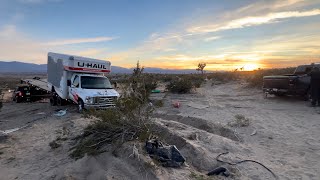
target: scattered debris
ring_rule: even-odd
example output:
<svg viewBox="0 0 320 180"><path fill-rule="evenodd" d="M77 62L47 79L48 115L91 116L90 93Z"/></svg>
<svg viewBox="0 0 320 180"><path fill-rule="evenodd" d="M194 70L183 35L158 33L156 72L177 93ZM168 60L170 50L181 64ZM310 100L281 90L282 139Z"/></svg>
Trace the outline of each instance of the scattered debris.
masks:
<svg viewBox="0 0 320 180"><path fill-rule="evenodd" d="M172 103L173 107L178 108L180 108L180 102L179 101L175 101Z"/></svg>
<svg viewBox="0 0 320 180"><path fill-rule="evenodd" d="M156 89L151 91L153 93L161 93L161 91Z"/></svg>
<svg viewBox="0 0 320 180"><path fill-rule="evenodd" d="M56 116L60 117L66 115L67 109L63 110L60 110L53 114Z"/></svg>
<svg viewBox="0 0 320 180"><path fill-rule="evenodd" d="M220 167L216 168L208 173L207 175L209 176L216 175L221 175L221 174L225 176L226 177L228 177L230 174L228 170L229 169L227 169L224 167Z"/></svg>
<svg viewBox="0 0 320 180"><path fill-rule="evenodd" d="M180 152L176 147L175 145L164 146L161 142L156 139L154 139L152 140L146 141L146 145L145 145L147 153L149 154L151 158L158 160L164 167L179 167L184 163L186 159L182 156Z"/></svg>
<svg viewBox="0 0 320 180"><path fill-rule="evenodd" d="M40 112L35 114L39 115L44 115L46 113L44 112Z"/></svg>
<svg viewBox="0 0 320 180"><path fill-rule="evenodd" d="M235 165L240 164L246 162L251 162L261 165L263 167L272 174L275 179L278 179L278 177L274 174L275 173L263 164L254 160L243 160L236 162L230 162L224 161L218 158L220 157L220 156L228 154L230 152L222 152L224 153L220 153L216 158L217 161L219 162L226 163L230 165Z"/></svg>
<svg viewBox="0 0 320 180"><path fill-rule="evenodd" d="M249 135L252 136L254 135L258 132L256 130L252 130L254 131Z"/></svg>
<svg viewBox="0 0 320 180"><path fill-rule="evenodd" d="M133 145L132 154L129 155L129 157L133 157L133 158L137 157L140 162L140 156L138 148L137 149L135 142Z"/></svg>
<svg viewBox="0 0 320 180"><path fill-rule="evenodd" d="M0 130L0 137L1 135L2 134L3 134L7 135L11 133L19 130L24 128L28 126L29 125L25 125L25 126L19 128L15 128L3 131Z"/></svg>
<svg viewBox="0 0 320 180"><path fill-rule="evenodd" d="M192 107L198 109L204 109L210 107L208 105L204 105L195 103L193 102L191 102L187 104L189 105L187 106Z"/></svg>

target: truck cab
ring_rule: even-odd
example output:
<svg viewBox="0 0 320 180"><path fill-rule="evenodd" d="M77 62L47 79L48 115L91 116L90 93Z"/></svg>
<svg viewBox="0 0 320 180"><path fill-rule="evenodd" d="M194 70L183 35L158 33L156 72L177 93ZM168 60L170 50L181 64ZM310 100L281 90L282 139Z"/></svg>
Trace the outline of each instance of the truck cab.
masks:
<svg viewBox="0 0 320 180"><path fill-rule="evenodd" d="M104 76L92 74L88 74L74 73L68 86L69 90L69 96L72 101L78 104L79 110L93 108L98 108L100 109L109 107L114 106L114 102L120 94L114 90L108 78Z"/></svg>

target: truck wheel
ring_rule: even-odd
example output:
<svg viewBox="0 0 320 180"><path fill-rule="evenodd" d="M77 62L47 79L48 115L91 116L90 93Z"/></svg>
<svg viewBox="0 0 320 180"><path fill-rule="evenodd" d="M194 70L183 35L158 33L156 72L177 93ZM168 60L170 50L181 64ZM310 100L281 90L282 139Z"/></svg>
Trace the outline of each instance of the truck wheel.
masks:
<svg viewBox="0 0 320 180"><path fill-rule="evenodd" d="M78 111L79 113L83 112L84 108L84 103L80 98L78 101Z"/></svg>
<svg viewBox="0 0 320 180"><path fill-rule="evenodd" d="M63 106L63 99L61 97L57 97L56 100L58 106Z"/></svg>
<svg viewBox="0 0 320 180"><path fill-rule="evenodd" d="M57 98L54 94L50 99L50 102L51 106L56 106L57 104Z"/></svg>

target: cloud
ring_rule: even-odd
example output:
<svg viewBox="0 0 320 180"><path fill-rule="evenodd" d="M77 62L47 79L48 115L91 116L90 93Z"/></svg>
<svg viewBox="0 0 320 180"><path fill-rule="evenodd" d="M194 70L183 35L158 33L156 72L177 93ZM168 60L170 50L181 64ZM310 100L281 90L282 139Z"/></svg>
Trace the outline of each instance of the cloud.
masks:
<svg viewBox="0 0 320 180"><path fill-rule="evenodd" d="M45 45L52 46L70 45L73 44L90 43L102 42L109 41L116 39L115 37L96 37L92 38L86 38L70 39L66 39L58 40L46 43L45 44Z"/></svg>
<svg viewBox="0 0 320 180"><path fill-rule="evenodd" d="M84 56L95 57L95 58L104 56L102 55L106 52L106 48L93 48L91 45L91 48L80 47L73 47L72 44L75 44L91 42L98 42L107 41L113 38L105 37L90 38L70 39L62 40L50 42L43 42L43 40L32 38L26 34L17 30L16 26L12 25L7 25L0 28L0 55L1 60L11 60L26 61L36 63L45 63L46 61L47 52L51 51ZM66 47L62 45L71 45Z"/></svg>
<svg viewBox="0 0 320 180"><path fill-rule="evenodd" d="M36 41L28 37L27 35L16 30L16 27L13 25L7 25L0 29L0 48L1 60L27 60L31 62L40 62L40 58L41 59L45 60L46 53L45 52L45 48L42 46Z"/></svg>
<svg viewBox="0 0 320 180"><path fill-rule="evenodd" d="M206 42L212 41L222 38L219 36L211 36L213 37L208 37L203 40Z"/></svg>
<svg viewBox="0 0 320 180"><path fill-rule="evenodd" d="M256 16L246 17L238 19L232 20L224 24L215 25L210 25L194 27L189 28L187 31L194 33L205 33L214 32L232 29L242 28L257 25L265 24L274 22L277 20L289 18L304 17L320 15L320 9L313 9L315 10L303 11L291 11L272 13L262 16Z"/></svg>

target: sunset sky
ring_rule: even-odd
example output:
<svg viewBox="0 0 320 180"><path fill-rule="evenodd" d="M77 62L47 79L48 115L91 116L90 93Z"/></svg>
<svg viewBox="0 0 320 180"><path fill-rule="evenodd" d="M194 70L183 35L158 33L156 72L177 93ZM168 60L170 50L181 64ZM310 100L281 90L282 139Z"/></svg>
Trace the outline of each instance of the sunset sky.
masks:
<svg viewBox="0 0 320 180"><path fill-rule="evenodd" d="M243 67L248 70L258 68L285 67L314 62L320 62L320 0L225 0L86 0L0 0L0 61L18 61L42 64L46 63L46 56L49 51L83 56L108 60L114 65L125 67L132 67L139 60L141 64L147 67L154 67L184 69L195 69L198 62L207 62L206 70L230 70Z"/></svg>

